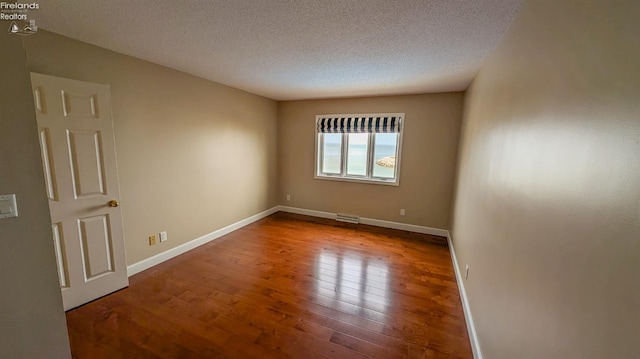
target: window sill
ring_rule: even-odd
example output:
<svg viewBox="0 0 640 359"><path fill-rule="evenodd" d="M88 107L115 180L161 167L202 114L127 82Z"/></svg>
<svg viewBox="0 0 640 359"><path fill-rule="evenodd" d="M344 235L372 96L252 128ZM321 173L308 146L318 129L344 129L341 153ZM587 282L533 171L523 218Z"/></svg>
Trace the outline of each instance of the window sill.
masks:
<svg viewBox="0 0 640 359"><path fill-rule="evenodd" d="M399 186L399 179L393 180L372 179L351 177L331 176L319 175L315 174L314 179L320 180L324 180L337 181L358 183L365 184L381 185L392 186Z"/></svg>

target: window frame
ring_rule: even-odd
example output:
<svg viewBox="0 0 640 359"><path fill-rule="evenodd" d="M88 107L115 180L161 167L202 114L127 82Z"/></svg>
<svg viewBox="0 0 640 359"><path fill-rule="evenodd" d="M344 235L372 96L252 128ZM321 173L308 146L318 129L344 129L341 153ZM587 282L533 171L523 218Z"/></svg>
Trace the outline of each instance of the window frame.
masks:
<svg viewBox="0 0 640 359"><path fill-rule="evenodd" d="M402 145L405 118L404 113L382 113L378 114L352 114L316 115L314 134L315 134L315 160L314 179L340 181L393 186L399 186L400 182L400 176ZM400 117L398 132L391 132L397 134L396 149L396 160L394 170L394 178L378 177L373 176L375 145L375 138L377 133L390 133L388 132L356 132L368 134L368 138L367 142L368 146L367 151L366 175L347 175L348 163L349 133L328 133L331 134L341 134L341 139L340 174L326 173L322 173L322 164L324 156L324 136L326 133L319 132L318 127L318 123L321 118L333 117L337 118L362 117L395 117Z"/></svg>

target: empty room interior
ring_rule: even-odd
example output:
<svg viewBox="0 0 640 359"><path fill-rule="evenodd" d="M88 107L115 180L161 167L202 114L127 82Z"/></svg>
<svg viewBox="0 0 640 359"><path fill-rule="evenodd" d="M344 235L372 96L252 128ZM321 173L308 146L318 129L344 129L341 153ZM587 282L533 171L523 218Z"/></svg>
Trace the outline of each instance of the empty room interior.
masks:
<svg viewBox="0 0 640 359"><path fill-rule="evenodd" d="M640 124L640 2L632 0L344 1L48 1L24 5L2 3L3 16L27 14L30 21L0 21L9 31L1 34L0 137L0 358L640 358Z"/></svg>

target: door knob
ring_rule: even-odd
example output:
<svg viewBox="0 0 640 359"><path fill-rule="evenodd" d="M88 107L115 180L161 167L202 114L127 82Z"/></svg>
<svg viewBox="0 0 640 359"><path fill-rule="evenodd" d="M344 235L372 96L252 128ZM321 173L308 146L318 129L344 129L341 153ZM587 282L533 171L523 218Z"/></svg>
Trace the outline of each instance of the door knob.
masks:
<svg viewBox="0 0 640 359"><path fill-rule="evenodd" d="M119 202L116 200L111 200L108 202L108 206L111 207L117 207L119 206Z"/></svg>

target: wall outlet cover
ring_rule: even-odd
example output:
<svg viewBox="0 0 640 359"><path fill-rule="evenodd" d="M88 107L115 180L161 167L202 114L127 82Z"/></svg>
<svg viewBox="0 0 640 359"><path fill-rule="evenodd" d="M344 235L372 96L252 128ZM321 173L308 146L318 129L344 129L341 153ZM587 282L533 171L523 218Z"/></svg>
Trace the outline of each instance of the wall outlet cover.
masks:
<svg viewBox="0 0 640 359"><path fill-rule="evenodd" d="M16 202L16 198L15 194L10 194L6 195L0 195L0 219L18 217L18 211Z"/></svg>

